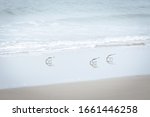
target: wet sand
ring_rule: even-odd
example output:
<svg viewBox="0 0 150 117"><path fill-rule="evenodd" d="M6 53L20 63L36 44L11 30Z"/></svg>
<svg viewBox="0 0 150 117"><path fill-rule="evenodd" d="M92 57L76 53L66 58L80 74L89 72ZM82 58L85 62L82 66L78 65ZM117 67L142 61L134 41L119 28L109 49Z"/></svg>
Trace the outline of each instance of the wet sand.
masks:
<svg viewBox="0 0 150 117"><path fill-rule="evenodd" d="M146 75L148 76L137 76L127 77L117 78L103 79L99 80L82 82L70 83L51 85L40 86L32 87L21 88L7 89L1 89L0 92L0 99L10 99L14 100L19 99L23 99L27 100L31 99L40 99L49 100L60 99L64 100L69 99L75 99L75 100L79 99L83 100L87 99L92 100L90 99L96 100L103 99L122 100L122 99L133 100L141 100L150 99L150 75Z"/></svg>

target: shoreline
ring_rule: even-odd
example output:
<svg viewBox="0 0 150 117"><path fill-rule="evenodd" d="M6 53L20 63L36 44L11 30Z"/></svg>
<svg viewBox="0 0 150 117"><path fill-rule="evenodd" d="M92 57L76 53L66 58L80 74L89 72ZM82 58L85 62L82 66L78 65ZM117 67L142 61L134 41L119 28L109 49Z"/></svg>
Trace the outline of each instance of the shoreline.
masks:
<svg viewBox="0 0 150 117"><path fill-rule="evenodd" d="M150 58L149 53L150 47L144 46L136 46L132 47L114 47L106 48L86 49L82 49L74 51L67 51L55 53L51 54L52 53L36 56L29 55L25 56L0 57L0 89L14 88L35 86L51 84L56 84L74 82L78 82L96 80L114 78L128 76L146 75L150 73L150 61L149 63Z"/></svg>
<svg viewBox="0 0 150 117"><path fill-rule="evenodd" d="M72 83L66 83L58 84L29 87L22 88L6 89L1 89L0 92L0 99L3 100L36 100L34 99L41 100L72 100L70 99L77 100L126 100L149 100L150 98L150 75L147 75L143 76L134 76L118 78L103 79L92 81L87 81Z"/></svg>

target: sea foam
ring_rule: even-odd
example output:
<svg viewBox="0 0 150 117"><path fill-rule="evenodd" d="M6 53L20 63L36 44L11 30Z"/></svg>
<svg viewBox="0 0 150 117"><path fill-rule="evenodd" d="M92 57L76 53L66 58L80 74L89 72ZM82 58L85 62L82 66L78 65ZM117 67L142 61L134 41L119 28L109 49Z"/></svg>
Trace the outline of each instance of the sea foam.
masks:
<svg viewBox="0 0 150 117"><path fill-rule="evenodd" d="M0 42L0 55L6 55L23 54L40 54L45 53L58 52L66 50L71 50L87 48L99 48L103 47L120 46L140 46L149 45L150 43L150 37L148 36L136 36L132 37L126 36L128 37L120 37L106 38L93 40L88 40L82 41L84 40L72 41L65 40L61 41L62 40L58 41L10 41Z"/></svg>

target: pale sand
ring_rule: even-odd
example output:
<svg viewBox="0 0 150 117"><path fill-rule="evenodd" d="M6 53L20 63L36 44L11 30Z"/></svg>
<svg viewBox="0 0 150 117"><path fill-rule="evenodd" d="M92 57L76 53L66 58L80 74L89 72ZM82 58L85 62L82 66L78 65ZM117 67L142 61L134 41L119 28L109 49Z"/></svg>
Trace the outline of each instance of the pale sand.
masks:
<svg viewBox="0 0 150 117"><path fill-rule="evenodd" d="M150 99L150 76L135 76L133 77L115 78L98 80L96 81L90 81L74 83L59 84L55 85L41 86L25 88L7 89L0 90L0 99L25 99L25 100L32 99L79 99L105 99L136 99L134 100L141 99Z"/></svg>

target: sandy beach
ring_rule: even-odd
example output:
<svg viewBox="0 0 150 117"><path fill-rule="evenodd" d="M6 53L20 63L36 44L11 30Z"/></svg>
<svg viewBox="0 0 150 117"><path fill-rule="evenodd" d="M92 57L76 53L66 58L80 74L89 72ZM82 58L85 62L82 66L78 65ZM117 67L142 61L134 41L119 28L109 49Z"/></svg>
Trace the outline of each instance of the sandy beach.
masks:
<svg viewBox="0 0 150 117"><path fill-rule="evenodd" d="M38 86L34 87L22 88L6 89L0 90L0 99L6 99L4 100L10 99L14 100L19 99L23 100L23 99L27 100L31 99L37 99L42 100L40 99L49 100L53 100L62 99L60 100L73 99L77 100L79 99L83 100L87 99L92 100L90 99L96 100L103 99L122 100L122 99L139 100L145 100L150 99L150 77L149 75L147 76L136 76L120 78L103 79L99 80L82 82L70 83L59 84L53 85Z"/></svg>
<svg viewBox="0 0 150 117"><path fill-rule="evenodd" d="M150 64L149 59L150 61L149 50L149 46L136 46L130 47L108 47L92 49L82 49L71 51L65 51L51 54L47 54L35 56L31 55L20 55L1 57L0 60L0 65L3 67L0 67L1 74L0 75L0 99L25 100L34 100L38 99L49 100L68 100L72 99L79 100L84 100L88 99L90 100L109 99L113 100L130 99L138 100L145 99L150 99L150 74ZM48 58L51 61L44 61ZM111 56L108 62L107 58ZM92 58L98 58L96 60ZM91 65L91 60L93 62Z"/></svg>
<svg viewBox="0 0 150 117"><path fill-rule="evenodd" d="M100 80L103 79L117 78L121 78L127 76L137 76L146 75L150 73L150 64L149 60L150 60L149 52L150 46L134 46L130 47L108 47L88 49L83 49L71 50L53 53L49 53L40 55L31 55L27 54L23 55L16 55L12 56L0 57L0 89L8 89L13 88L30 87L37 86L50 85L66 83L70 83Z"/></svg>

